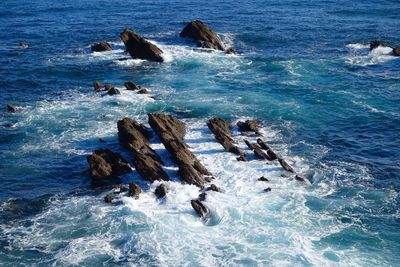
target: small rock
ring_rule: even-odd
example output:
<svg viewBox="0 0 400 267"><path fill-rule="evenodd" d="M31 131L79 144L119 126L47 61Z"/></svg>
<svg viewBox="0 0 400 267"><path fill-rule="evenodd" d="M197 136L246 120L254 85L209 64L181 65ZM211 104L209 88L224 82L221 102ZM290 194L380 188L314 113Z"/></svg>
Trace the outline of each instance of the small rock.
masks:
<svg viewBox="0 0 400 267"><path fill-rule="evenodd" d="M205 201L206 200L206 196L207 194L203 192L204 193L199 194L198 200L199 199L201 201Z"/></svg>
<svg viewBox="0 0 400 267"><path fill-rule="evenodd" d="M86 158L88 162L90 171L90 176L95 179L114 178L122 175L132 171L129 164L126 160L122 158L120 154L113 152L108 149L100 149L94 151L91 155Z"/></svg>
<svg viewBox="0 0 400 267"><path fill-rule="evenodd" d="M217 33L210 29L207 25L202 22L198 20L194 20L189 22L181 32L180 37L190 38L197 42L197 45L204 48L209 48L217 50L224 50L224 47L220 38Z"/></svg>
<svg viewBox="0 0 400 267"><path fill-rule="evenodd" d="M114 198L114 197L110 195L106 195L104 199L105 202L108 203L112 203L112 202Z"/></svg>
<svg viewBox="0 0 400 267"><path fill-rule="evenodd" d="M264 192L270 192L272 190L269 186L268 188L264 189Z"/></svg>
<svg viewBox="0 0 400 267"><path fill-rule="evenodd" d="M293 173L295 173L295 170L282 158L278 158L278 160L282 167L287 171Z"/></svg>
<svg viewBox="0 0 400 267"><path fill-rule="evenodd" d="M7 110L10 112L16 112L17 108L16 106L12 104L8 104L7 106Z"/></svg>
<svg viewBox="0 0 400 267"><path fill-rule="evenodd" d="M110 95L115 95L120 94L120 91L114 87L113 87L107 91L107 94Z"/></svg>
<svg viewBox="0 0 400 267"><path fill-rule="evenodd" d="M110 44L105 41L101 41L101 42L94 44L91 46L91 50L94 52L100 52L107 51L111 51L112 49L110 45Z"/></svg>
<svg viewBox="0 0 400 267"><path fill-rule="evenodd" d="M229 48L224 52L227 54L237 54L237 53L233 48Z"/></svg>
<svg viewBox="0 0 400 267"><path fill-rule="evenodd" d="M149 93L147 89L143 88L142 88L136 93L141 94L148 94Z"/></svg>
<svg viewBox="0 0 400 267"><path fill-rule="evenodd" d="M168 187L164 184L160 184L156 189L155 192L155 196L156 194L157 198L162 198L166 195L168 191Z"/></svg>
<svg viewBox="0 0 400 267"><path fill-rule="evenodd" d="M309 183L309 180L306 178L302 176L298 175L296 175L295 178L297 181L306 182L304 183Z"/></svg>
<svg viewBox="0 0 400 267"><path fill-rule="evenodd" d="M131 81L128 81L124 83L124 85L128 91L129 90L136 91L141 89L142 88Z"/></svg>
<svg viewBox="0 0 400 267"><path fill-rule="evenodd" d="M259 122L256 120L246 120L245 122L241 121L237 122L237 126L238 126L240 131L243 132L254 132L257 134L259 134Z"/></svg>
<svg viewBox="0 0 400 267"><path fill-rule="evenodd" d="M383 47L387 47L387 45L383 42L379 40L374 40L370 42L370 50L372 50L380 46Z"/></svg>
<svg viewBox="0 0 400 267"><path fill-rule="evenodd" d="M138 199L140 194L142 191L141 187L138 184L134 183L130 183L129 185L129 189L128 196L133 198Z"/></svg>
<svg viewBox="0 0 400 267"><path fill-rule="evenodd" d="M104 89L107 91L113 88L114 87L110 84L106 84L105 86L104 84Z"/></svg>
<svg viewBox="0 0 400 267"><path fill-rule="evenodd" d="M28 45L26 43L22 42L19 43L19 48L24 49L28 48Z"/></svg>
<svg viewBox="0 0 400 267"><path fill-rule="evenodd" d="M206 191L211 191L220 192L220 190L215 184L211 184L207 189L206 187Z"/></svg>
<svg viewBox="0 0 400 267"><path fill-rule="evenodd" d="M120 194L128 191L129 189L127 186L123 185L122 184L119 188L119 191L114 193L119 194Z"/></svg>
<svg viewBox="0 0 400 267"><path fill-rule="evenodd" d="M397 48L393 48L393 52L395 56L400 56L400 47L395 47Z"/></svg>
<svg viewBox="0 0 400 267"><path fill-rule="evenodd" d="M269 182L269 180L265 177L263 176L259 178L258 181Z"/></svg>
<svg viewBox="0 0 400 267"><path fill-rule="evenodd" d="M191 205L194 210L195 210L199 217L203 217L207 215L208 211L208 210L205 206L199 199L194 199L196 200L191 200Z"/></svg>
<svg viewBox="0 0 400 267"><path fill-rule="evenodd" d="M93 86L96 92L102 91L101 90L104 86L98 81L94 81L93 84Z"/></svg>

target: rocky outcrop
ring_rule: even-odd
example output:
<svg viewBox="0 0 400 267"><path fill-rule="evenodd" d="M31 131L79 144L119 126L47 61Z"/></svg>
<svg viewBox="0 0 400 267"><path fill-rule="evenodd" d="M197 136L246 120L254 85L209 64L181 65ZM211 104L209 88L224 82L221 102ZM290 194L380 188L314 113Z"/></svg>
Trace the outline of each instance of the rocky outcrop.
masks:
<svg viewBox="0 0 400 267"><path fill-rule="evenodd" d="M160 184L155 190L155 194L157 198L163 198L168 192L168 187L164 184Z"/></svg>
<svg viewBox="0 0 400 267"><path fill-rule="evenodd" d="M271 160L275 160L279 158L278 157L276 153L272 150L272 148L259 138L257 140L258 145L263 149L266 150L267 153Z"/></svg>
<svg viewBox="0 0 400 267"><path fill-rule="evenodd" d="M199 217L206 217L209 212L208 208L198 199L193 199L195 200L191 200L191 205L194 210L195 210Z"/></svg>
<svg viewBox="0 0 400 267"><path fill-rule="evenodd" d="M202 187L208 182L211 181L212 177L211 173L206 169L189 149L187 144L183 140L186 131L186 127L184 123L180 121L172 115L156 113L149 113L149 123L164 145L167 150L172 156L173 161L176 163L179 169L178 173L184 182Z"/></svg>
<svg viewBox="0 0 400 267"><path fill-rule="evenodd" d="M225 150L235 154L239 155L238 161L239 160L245 160L245 154L235 145L233 140L232 135L230 128L230 124L222 119L218 118L213 118L208 121L207 125L208 127L213 133L218 142L223 146Z"/></svg>
<svg viewBox="0 0 400 267"><path fill-rule="evenodd" d="M255 144L251 144L248 140L243 141L245 142L249 149L251 149L256 156L257 158L270 161L274 160L268 155L269 154L264 153L258 145L254 143Z"/></svg>
<svg viewBox="0 0 400 267"><path fill-rule="evenodd" d="M17 109L16 105L10 104L8 104L7 107L8 112L16 112L17 110Z"/></svg>
<svg viewBox="0 0 400 267"><path fill-rule="evenodd" d="M119 139L121 144L131 152L134 156L134 164L135 168L142 178L148 181L152 182L156 180L164 180L168 182L169 178L162 168L163 163L161 159L155 151L150 147L148 143L149 133L147 129L144 125L139 123L132 119L128 118L124 118L123 120L118 121L118 133Z"/></svg>
<svg viewBox="0 0 400 267"><path fill-rule="evenodd" d="M278 160L283 169L284 169L289 172L294 173L296 173L294 169L282 158L278 158Z"/></svg>
<svg viewBox="0 0 400 267"><path fill-rule="evenodd" d="M126 47L127 52L130 54L133 59L141 59L158 62L163 62L163 59L161 55L163 51L155 45L149 42L133 31L127 28L119 34L121 39L124 43Z"/></svg>
<svg viewBox="0 0 400 267"><path fill-rule="evenodd" d="M110 51L112 50L112 48L109 43L108 43L105 41L101 41L101 42L93 44L91 47L91 49L93 52L97 52Z"/></svg>
<svg viewBox="0 0 400 267"><path fill-rule="evenodd" d="M194 20L189 22L181 32L180 37L190 38L196 41L197 45L204 48L210 48L223 51L224 47L220 38L217 33L212 30L206 25L202 22L198 20Z"/></svg>
<svg viewBox="0 0 400 267"><path fill-rule="evenodd" d="M110 95L115 95L120 94L120 91L114 87L113 87L107 91L107 94Z"/></svg>
<svg viewBox="0 0 400 267"><path fill-rule="evenodd" d="M137 85L131 81L128 81L124 83L124 87L125 86L127 90L136 91L140 90L141 88L141 86Z"/></svg>
<svg viewBox="0 0 400 267"><path fill-rule="evenodd" d="M134 198L134 199L138 199L140 194L142 191L141 187L138 184L134 183L130 183L129 186L128 196Z"/></svg>
<svg viewBox="0 0 400 267"><path fill-rule="evenodd" d="M374 40L370 42L370 50L372 50L378 47L385 47L389 46L385 43L379 40Z"/></svg>
<svg viewBox="0 0 400 267"><path fill-rule="evenodd" d="M393 48L393 54L396 56L400 56L400 47L395 47L397 48Z"/></svg>
<svg viewBox="0 0 400 267"><path fill-rule="evenodd" d="M256 120L247 120L245 121L240 121L236 124L241 132L253 132L257 134L260 134L259 130L260 126L258 121Z"/></svg>
<svg viewBox="0 0 400 267"><path fill-rule="evenodd" d="M112 151L108 149L100 149L94 151L91 155L86 158L88 162L90 171L90 176L95 179L114 178L118 177L131 171L132 170L128 162L124 159L123 159L121 155Z"/></svg>

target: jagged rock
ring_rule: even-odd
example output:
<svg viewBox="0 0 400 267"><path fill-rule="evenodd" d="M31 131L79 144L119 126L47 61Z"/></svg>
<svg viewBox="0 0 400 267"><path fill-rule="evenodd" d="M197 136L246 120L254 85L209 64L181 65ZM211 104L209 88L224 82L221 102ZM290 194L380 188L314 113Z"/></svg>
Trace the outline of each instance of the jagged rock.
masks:
<svg viewBox="0 0 400 267"><path fill-rule="evenodd" d="M211 184L207 189L206 187L206 191L211 191L220 192L220 190L215 184Z"/></svg>
<svg viewBox="0 0 400 267"><path fill-rule="evenodd" d="M20 42L19 44L19 48L24 49L28 48L28 45L24 42Z"/></svg>
<svg viewBox="0 0 400 267"><path fill-rule="evenodd" d="M227 54L237 54L237 52L233 49L235 48L229 48L224 52Z"/></svg>
<svg viewBox="0 0 400 267"><path fill-rule="evenodd" d="M17 109L16 105L10 104L8 104L7 107L8 112L16 112L17 110Z"/></svg>
<svg viewBox="0 0 400 267"><path fill-rule="evenodd" d="M238 126L240 131L243 132L253 132L257 134L261 134L259 132L259 122L256 120L246 120L245 122L241 121L237 122L237 126Z"/></svg>
<svg viewBox="0 0 400 267"><path fill-rule="evenodd" d="M180 37L190 38L197 42L197 45L204 48L209 48L217 50L224 50L224 47L218 34L212 30L206 25L202 22L198 20L190 21L181 32Z"/></svg>
<svg viewBox="0 0 400 267"><path fill-rule="evenodd" d="M263 176L259 178L258 181L269 182L269 180L265 177Z"/></svg>
<svg viewBox="0 0 400 267"><path fill-rule="evenodd" d="M105 41L101 41L101 42L93 44L91 47L91 49L93 52L97 52L110 51L112 50L112 48L109 43L108 43Z"/></svg>
<svg viewBox="0 0 400 267"><path fill-rule="evenodd" d="M260 159L271 161L273 160L267 154L263 152L259 146L255 144L251 144L248 140L244 140L244 141L248 147L248 148L252 150L256 156Z"/></svg>
<svg viewBox="0 0 400 267"><path fill-rule="evenodd" d="M140 194L142 191L141 187L137 184L135 183L130 183L129 186L128 196L133 198L138 199Z"/></svg>
<svg viewBox="0 0 400 267"><path fill-rule="evenodd" d="M204 204L198 199L194 199L196 200L191 200L191 205L194 210L195 210L199 217L203 217L207 215L209 211L208 210Z"/></svg>
<svg viewBox="0 0 400 267"><path fill-rule="evenodd" d="M93 86L96 92L102 91L101 90L105 87L98 81L94 81L93 84Z"/></svg>
<svg viewBox="0 0 400 267"><path fill-rule="evenodd" d="M148 94L149 93L147 89L143 88L142 88L136 92L139 94Z"/></svg>
<svg viewBox="0 0 400 267"><path fill-rule="evenodd" d="M400 56L400 47L395 47L397 48L393 48L393 54L396 56Z"/></svg>
<svg viewBox="0 0 400 267"><path fill-rule="evenodd" d="M282 158L278 158L278 160L281 166L287 171L293 173L295 173L295 170Z"/></svg>
<svg viewBox="0 0 400 267"><path fill-rule="evenodd" d="M269 186L268 188L264 189L264 192L270 192L272 190Z"/></svg>
<svg viewBox="0 0 400 267"><path fill-rule="evenodd" d="M128 162L124 159L123 159L121 155L112 151L108 149L100 149L94 151L91 155L86 158L88 162L90 171L90 176L95 179L110 178L114 178L129 172L132 170Z"/></svg>
<svg viewBox="0 0 400 267"><path fill-rule="evenodd" d="M112 202L114 198L112 195L106 195L104 199L105 202L108 203L112 203Z"/></svg>
<svg viewBox="0 0 400 267"><path fill-rule="evenodd" d="M235 154L238 154L239 156L238 160L245 160L245 155L234 143L233 139L231 135L230 124L222 119L218 118L213 118L208 121L207 125L208 127L213 133L218 142L223 146L225 150Z"/></svg>
<svg viewBox="0 0 400 267"><path fill-rule="evenodd" d="M107 91L107 94L110 95L115 95L120 94L120 91L114 87L113 87Z"/></svg>
<svg viewBox="0 0 400 267"><path fill-rule="evenodd" d="M149 123L164 145L167 150L172 156L173 161L178 165L178 173L181 177L183 181L189 184L193 184L201 187L212 179L211 174L200 162L188 148L188 145L183 140L186 130L185 124L173 116L165 114L149 113Z"/></svg>
<svg viewBox="0 0 400 267"><path fill-rule="evenodd" d="M141 89L141 86L136 85L136 84L131 81L128 81L124 83L124 87L125 86L127 90L137 91Z"/></svg>
<svg viewBox="0 0 400 267"><path fill-rule="evenodd" d="M267 153L271 160L275 160L279 158L278 157L277 154L273 151L271 147L264 142L259 138L257 140L258 145L263 149L266 150Z"/></svg>
<svg viewBox="0 0 400 267"><path fill-rule="evenodd" d="M296 175L295 178L296 180L301 182L308 183L309 183L309 180L306 178L302 176L298 175Z"/></svg>
<svg viewBox="0 0 400 267"><path fill-rule="evenodd" d="M148 141L149 135L147 129L144 125L140 124L134 120L129 118L125 118L122 120L118 121L118 134L120 142L123 146L133 153L134 157L134 165L136 169L143 179L153 182L156 180L164 180L168 181L169 178L162 168L163 163L161 159L157 153L149 146Z"/></svg>
<svg viewBox="0 0 400 267"><path fill-rule="evenodd" d="M380 46L381 47L387 47L387 45L383 42L379 40L374 40L370 42L370 50L372 50Z"/></svg>
<svg viewBox="0 0 400 267"><path fill-rule="evenodd" d="M155 195L158 197L156 198L162 198L166 195L168 191L168 187L164 184L160 184L159 187L158 185L155 191Z"/></svg>
<svg viewBox="0 0 400 267"><path fill-rule="evenodd" d="M155 45L147 41L139 35L130 29L126 29L120 33L120 38L125 43L126 49L133 59L137 58L152 61L159 62L163 62L163 59L161 55L163 51Z"/></svg>

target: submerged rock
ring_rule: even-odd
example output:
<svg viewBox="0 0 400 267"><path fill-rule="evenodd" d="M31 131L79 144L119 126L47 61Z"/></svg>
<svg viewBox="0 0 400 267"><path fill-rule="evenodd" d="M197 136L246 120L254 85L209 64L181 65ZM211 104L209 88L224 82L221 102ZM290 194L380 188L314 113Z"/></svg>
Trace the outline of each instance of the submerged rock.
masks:
<svg viewBox="0 0 400 267"><path fill-rule="evenodd" d="M400 47L395 47L397 48L393 48L393 54L396 56L400 56Z"/></svg>
<svg viewBox="0 0 400 267"><path fill-rule="evenodd" d="M107 91L107 94L110 95L115 95L120 94L120 91L114 87L113 87Z"/></svg>
<svg viewBox="0 0 400 267"><path fill-rule="evenodd" d="M230 128L230 124L222 119L218 118L213 118L208 121L207 125L208 127L213 133L218 142L223 146L225 150L235 154L238 154L239 156L238 160L243 161L245 160L245 154L235 145L233 140L232 135Z"/></svg>
<svg viewBox="0 0 400 267"><path fill-rule="evenodd" d="M118 135L120 143L131 152L134 156L134 164L135 168L141 176L144 179L150 182L154 182L156 180L164 180L168 181L169 178L162 168L163 163L161 159L157 153L152 149L148 143L149 134L147 129L144 125L139 123L132 119L128 118L124 118L123 120L118 121Z"/></svg>
<svg viewBox="0 0 400 267"><path fill-rule="evenodd" d="M106 41L103 41L96 43L91 46L91 50L94 52L96 52L111 51L112 49L112 48L109 43L106 42Z"/></svg>
<svg viewBox="0 0 400 267"><path fill-rule="evenodd" d="M181 32L180 37L190 38L196 41L197 45L203 48L209 48L223 51L224 47L220 38L217 33L212 30L206 25L202 22L198 20L194 20L189 22Z"/></svg>
<svg viewBox="0 0 400 267"><path fill-rule="evenodd" d="M163 51L155 45L149 42L133 31L127 28L119 34L121 39L124 43L126 47L127 52L130 54L133 59L141 59L158 62L163 62L163 59L161 55Z"/></svg>
<svg viewBox="0 0 400 267"><path fill-rule="evenodd" d="M199 194L198 199L198 200L203 201L207 200L206 199L207 194L203 192L204 193Z"/></svg>
<svg viewBox="0 0 400 267"><path fill-rule="evenodd" d="M28 48L28 45L24 42L20 42L19 44L19 48L24 49Z"/></svg>
<svg viewBox="0 0 400 267"><path fill-rule="evenodd" d="M266 177L262 176L263 177L258 178L258 181L266 182L270 182L269 181Z"/></svg>
<svg viewBox="0 0 400 267"><path fill-rule="evenodd" d="M227 54L237 54L237 52L233 49L235 48L229 48L224 52Z"/></svg>
<svg viewBox="0 0 400 267"><path fill-rule="evenodd" d="M205 217L208 213L209 212L207 208L199 199L194 199L196 200L191 200L191 205L194 210L195 210L199 217Z"/></svg>
<svg viewBox="0 0 400 267"><path fill-rule="evenodd" d="M220 192L220 190L215 184L211 184L207 189L206 187L206 191L211 191Z"/></svg>
<svg viewBox="0 0 400 267"><path fill-rule="evenodd" d="M157 187L155 191L155 195L158 197L156 198L163 198L168 192L169 191L167 186L165 184L161 184L158 186Z"/></svg>
<svg viewBox="0 0 400 267"><path fill-rule="evenodd" d="M89 163L90 176L95 179L114 178L122 175L132 171L132 170L128 162L124 159L123 159L121 155L112 151L108 149L100 149L94 151L91 155L87 157L88 165Z"/></svg>
<svg viewBox="0 0 400 267"><path fill-rule="evenodd" d="M268 188L264 189L264 192L270 192L272 190L269 186Z"/></svg>
<svg viewBox="0 0 400 267"><path fill-rule="evenodd" d="M295 178L296 180L302 182L306 183L310 183L310 181L306 178L302 176L298 175L296 175Z"/></svg>
<svg viewBox="0 0 400 267"><path fill-rule="evenodd" d="M8 112L16 112L17 110L17 109L16 105L10 104L8 104L7 107Z"/></svg>
<svg viewBox="0 0 400 267"><path fill-rule="evenodd" d="M267 154L270 158L270 160L274 160L278 159L278 157L276 153L272 150L272 148L259 138L257 140L258 145L263 149L266 150Z"/></svg>
<svg viewBox="0 0 400 267"><path fill-rule="evenodd" d="M171 154L173 160L179 168L178 173L184 182L202 187L208 182L211 181L212 177L211 173L204 167L196 157L188 148L188 145L183 140L186 131L186 127L184 123L180 121L172 115L157 113L149 113L149 124L160 139L169 153Z"/></svg>
<svg viewBox="0 0 400 267"><path fill-rule="evenodd" d="M129 186L128 196L134 198L134 199L138 199L140 194L142 191L141 187L138 184L134 183L130 183Z"/></svg>
<svg viewBox="0 0 400 267"><path fill-rule="evenodd" d="M261 134L259 132L260 125L259 127L259 122L256 120L246 120L245 122L241 121L237 122L237 126L238 126L240 131L243 132L253 132L257 134Z"/></svg>
<svg viewBox="0 0 400 267"><path fill-rule="evenodd" d="M370 42L370 50L372 50L378 47L387 47L387 44L379 40L374 40Z"/></svg>

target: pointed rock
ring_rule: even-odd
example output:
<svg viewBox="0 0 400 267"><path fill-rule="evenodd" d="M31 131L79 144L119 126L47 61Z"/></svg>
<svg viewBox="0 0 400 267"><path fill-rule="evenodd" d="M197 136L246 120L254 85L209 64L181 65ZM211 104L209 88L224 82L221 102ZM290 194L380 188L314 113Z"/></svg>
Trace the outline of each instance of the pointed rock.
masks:
<svg viewBox="0 0 400 267"><path fill-rule="evenodd" d="M149 42L133 31L127 28L122 32L120 34L120 38L125 43L126 49L133 59L141 59L158 62L163 62L163 59L161 55L163 51L155 45Z"/></svg>
<svg viewBox="0 0 400 267"><path fill-rule="evenodd" d="M194 20L189 22L181 32L180 37L190 38L197 42L197 45L204 48L209 48L217 50L224 50L224 47L220 38L217 33L212 30L206 25L202 22L198 20Z"/></svg>
<svg viewBox="0 0 400 267"><path fill-rule="evenodd" d="M142 191L141 187L138 184L134 183L130 183L129 186L128 196L134 198L134 199L138 199L140 194Z"/></svg>
<svg viewBox="0 0 400 267"><path fill-rule="evenodd" d="M86 158L88 162L90 171L90 176L95 179L114 178L120 176L124 174L132 171L132 170L128 162L124 159L123 159L121 155L112 151L108 149L100 149L94 151L91 155Z"/></svg>
<svg viewBox="0 0 400 267"><path fill-rule="evenodd" d="M94 52L96 52L111 51L112 49L112 48L109 43L108 43L105 41L101 41L101 42L94 44L91 46L91 50Z"/></svg>

